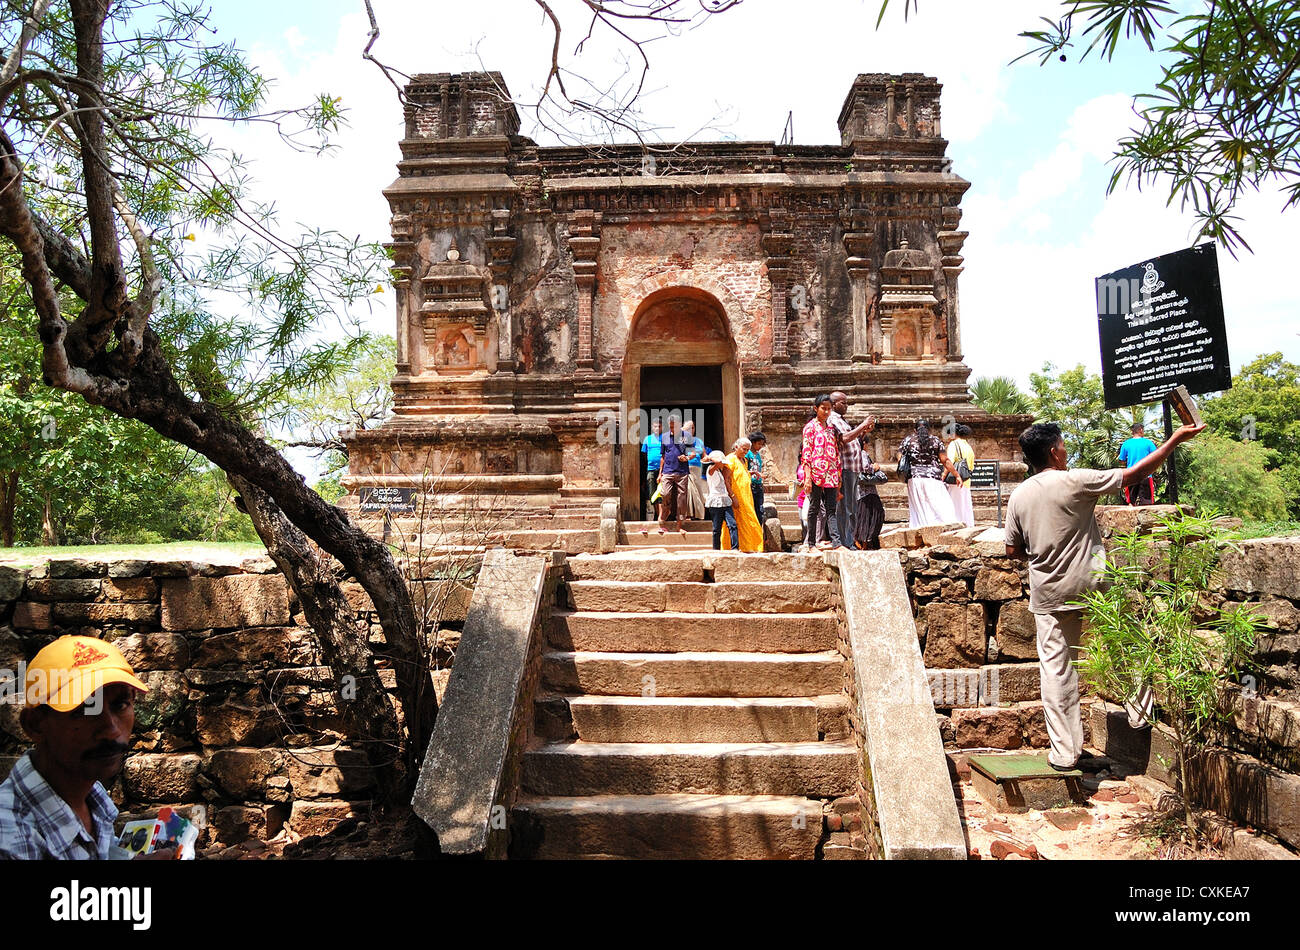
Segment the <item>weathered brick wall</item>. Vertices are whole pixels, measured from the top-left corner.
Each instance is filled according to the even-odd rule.
[[[349,698],[324,664],[317,639],[306,624],[297,601],[268,557],[225,562],[56,559],[26,570],[0,566],[0,669],[15,670],[55,637],[68,633],[98,637],[116,643],[150,691],[137,702],[133,751],[111,793],[125,816],[152,814],[162,805],[206,806],[210,828],[208,842],[225,846],[249,838],[271,838],[287,827],[292,837],[325,833],[368,810],[373,780],[364,753],[344,731],[340,705]],[[359,635],[367,635],[377,652],[376,665],[383,685],[395,692],[396,676],[382,655],[383,637],[365,593],[355,583],[345,587],[355,608]],[[433,661],[445,668],[434,676],[440,693],[454,652],[456,629],[468,599],[465,587],[449,600]],[[4,773],[28,744],[18,723],[18,704],[0,703],[0,750]]]
[[[1027,569],[1022,562],[1005,557],[1001,543],[953,541],[903,553],[904,565],[944,744],[963,749],[988,748],[1009,749],[1046,747],[1048,743],[1039,694],[1035,626],[1027,607]]]
[[[712,289],[725,307],[740,361],[771,359],[771,292],[757,223],[745,226],[685,222],[606,226],[602,233],[602,250],[595,308],[598,351],[604,361],[621,358],[634,309],[645,296],[640,289],[645,281],[667,275],[675,283]]]

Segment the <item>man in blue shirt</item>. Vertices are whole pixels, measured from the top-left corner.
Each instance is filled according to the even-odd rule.
[[[687,442],[678,427],[678,416],[668,415],[668,432],[660,434],[661,452],[659,477],[662,488],[660,507],[660,534],[665,533],[668,521],[676,520],[678,532],[685,532],[683,521],[688,512],[688,495],[690,474],[689,457],[694,450],[693,441]]]
[[[653,496],[658,486],[658,479],[661,456],[661,422],[656,420],[651,423],[652,433],[644,437],[641,443],[640,451],[646,455],[646,495],[648,506],[648,520],[658,520],[657,505],[650,504],[648,500]]]
[[[1119,451],[1119,459],[1126,468],[1132,468],[1156,450],[1156,444],[1144,435],[1144,426],[1140,423],[1136,423],[1131,426],[1131,437],[1122,444]],[[1138,506],[1152,504],[1154,499],[1154,478],[1149,476],[1131,487],[1125,486],[1125,495],[1129,505]]]

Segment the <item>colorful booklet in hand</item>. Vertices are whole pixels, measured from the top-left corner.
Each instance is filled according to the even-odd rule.
[[[188,819],[171,807],[163,807],[156,818],[133,821],[126,823],[117,843],[118,847],[129,853],[133,857],[151,853],[164,847],[176,847],[176,859],[193,861],[195,854],[194,845],[205,823],[205,811],[200,805],[192,809]]]

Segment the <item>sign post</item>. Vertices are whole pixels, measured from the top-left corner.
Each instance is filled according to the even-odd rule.
[[[400,488],[381,486],[367,486],[359,489],[359,512],[363,514],[381,513],[383,520],[383,542],[387,544],[390,534],[391,518],[394,513],[414,513],[415,509],[413,489],[407,488]]]
[[[1000,460],[976,460],[974,469],[971,476],[970,485],[972,489],[987,489],[992,488],[996,490],[997,506],[997,527],[1003,527],[1001,495],[1000,466]]]
[[[1162,400],[1179,384],[1193,395],[1230,389],[1231,374],[1216,250],[1212,242],[1167,254],[1096,278],[1096,295],[1103,384],[1107,410]],[[1167,501],[1176,504],[1178,492],[1173,454],[1166,463]],[[1167,401],[1164,406],[1166,439],[1172,434],[1170,410]]]

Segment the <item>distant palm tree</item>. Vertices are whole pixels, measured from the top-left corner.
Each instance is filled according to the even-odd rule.
[[[1020,391],[1012,378],[1004,376],[997,377],[982,377],[977,379],[971,389],[972,399],[976,406],[991,414],[1026,414],[1032,411],[1030,398]]]

